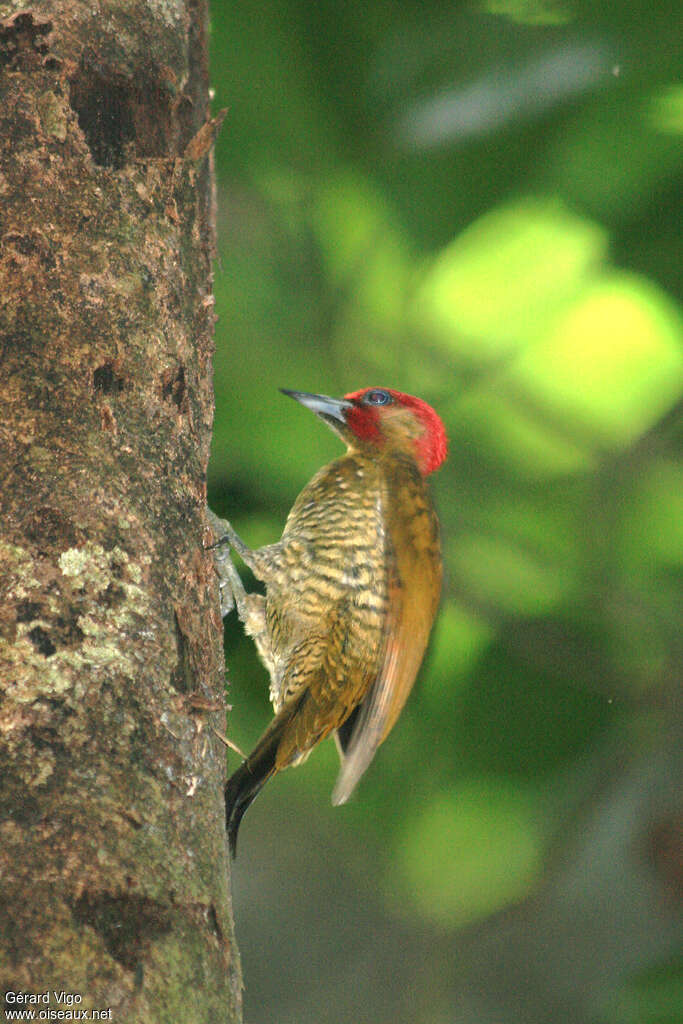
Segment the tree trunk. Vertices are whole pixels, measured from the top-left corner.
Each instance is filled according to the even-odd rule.
[[[205,476],[212,419],[212,187],[207,77],[207,12],[205,0],[44,0],[32,8],[0,2],[0,532],[0,981],[8,1008],[104,1010],[104,1019],[125,1022],[232,1022],[240,1020],[240,969],[233,941],[222,791],[226,756],[215,731],[224,732],[222,628],[212,558],[205,551]]]

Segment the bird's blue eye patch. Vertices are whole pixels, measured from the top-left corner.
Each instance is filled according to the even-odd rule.
[[[372,389],[364,396],[363,400],[366,404],[379,406],[389,404],[393,401],[392,396],[386,391],[382,389]]]

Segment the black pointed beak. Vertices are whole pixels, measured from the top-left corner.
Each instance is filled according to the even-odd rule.
[[[352,407],[352,403],[344,399],[336,399],[323,395],[295,391],[281,388],[282,393],[294,399],[324,419],[342,425],[346,425],[346,411]]]

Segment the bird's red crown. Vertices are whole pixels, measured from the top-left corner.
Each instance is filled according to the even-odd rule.
[[[427,475],[437,469],[446,458],[448,445],[444,424],[433,408],[421,399],[392,389],[373,387],[347,394],[344,398],[353,404],[346,414],[346,422],[352,433],[361,440],[381,445],[386,442],[389,433],[386,429],[391,419],[398,419],[397,415],[406,410],[412,413],[412,421],[417,428],[414,440],[417,462],[423,474]]]

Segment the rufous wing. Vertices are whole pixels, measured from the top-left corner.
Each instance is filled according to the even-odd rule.
[[[361,706],[342,756],[342,764],[332,798],[335,805],[346,802],[383,741],[395,723],[411,690],[424,655],[439,601],[442,572],[438,522],[423,479],[416,467],[401,460],[388,475],[385,507],[386,521],[388,605],[384,653],[380,671]]]

